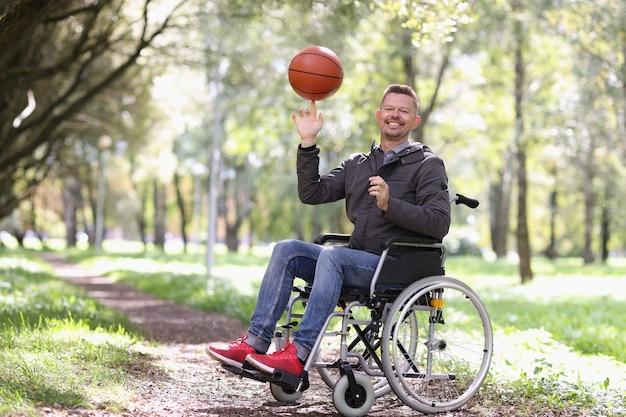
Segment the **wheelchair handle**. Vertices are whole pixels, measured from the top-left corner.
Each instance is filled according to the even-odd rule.
[[[461,194],[456,193],[454,196],[450,197],[450,203],[454,202],[458,205],[459,204],[463,204],[473,209],[474,209],[479,206],[479,201],[475,199],[467,197]]]

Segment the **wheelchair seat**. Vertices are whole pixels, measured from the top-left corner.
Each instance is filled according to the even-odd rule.
[[[378,299],[392,300],[408,286],[419,279],[434,276],[445,275],[444,263],[446,254],[445,248],[438,239],[426,237],[403,238],[393,237],[386,242],[378,267],[373,278],[373,292],[369,282],[366,287],[356,286],[346,286],[342,287],[341,300],[349,301],[356,299],[363,299],[375,294]],[[347,244],[351,235],[344,234],[322,234],[315,239],[315,243],[323,245],[328,244]],[[399,257],[388,256],[389,250],[393,245],[410,247],[414,249]]]

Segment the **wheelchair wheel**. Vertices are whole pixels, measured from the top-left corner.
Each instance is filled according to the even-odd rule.
[[[403,291],[393,303],[384,325],[382,351],[383,368],[391,387],[402,402],[421,413],[437,413],[461,408],[477,393],[487,375],[491,361],[493,341],[491,323],[486,309],[476,294],[465,284],[454,278],[438,276],[422,279],[412,284]],[[418,326],[405,325],[413,315]]]
[[[285,403],[294,403],[302,396],[303,392],[292,389],[285,388],[273,383],[270,383],[270,391],[275,399],[280,402]]]
[[[356,385],[354,391],[350,386],[349,380],[347,375],[342,376],[334,387],[333,394],[333,402],[338,412],[344,416],[349,417],[356,417],[365,416],[371,408],[375,399],[374,388],[369,378],[362,374],[354,374]]]
[[[319,367],[317,368],[321,378],[332,391],[335,388],[337,383],[341,377],[339,369],[334,367],[330,368]],[[385,376],[368,376],[373,387],[375,398],[381,397],[391,392],[391,388]],[[361,369],[358,366],[356,360],[349,360],[349,362],[353,363],[357,372]],[[367,376],[364,373],[363,376]]]

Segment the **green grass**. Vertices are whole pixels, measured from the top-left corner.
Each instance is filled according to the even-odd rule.
[[[531,283],[521,285],[517,276],[517,265],[506,261],[486,262],[476,258],[452,257],[447,263],[447,273],[465,280],[478,293],[489,312],[494,329],[494,355],[490,376],[483,392],[485,403],[511,403],[529,415],[541,414],[542,407],[596,416],[620,416],[626,414],[626,341],[626,322],[622,319],[626,301],[626,266],[623,261],[613,261],[607,265],[583,265],[579,259],[559,259],[553,262],[538,258],[533,261],[535,276]]]
[[[450,257],[447,263],[448,274],[466,281],[479,295],[488,309],[494,328],[494,354],[490,374],[473,408],[478,414],[491,415],[494,408],[510,405],[518,415],[538,415],[549,409],[557,415],[621,416],[626,414],[626,324],[623,319],[626,291],[626,261],[613,259],[609,265],[583,265],[578,259],[562,259],[552,262],[538,258],[532,262],[536,277],[529,284],[519,285],[516,264],[503,260],[491,262],[469,257]],[[58,282],[37,262],[16,255],[0,256],[0,282],[10,282],[0,287],[0,322],[4,324],[0,344],[0,415],[6,405],[24,410],[37,404],[54,404],[119,407],[123,400],[124,372],[114,373],[115,369],[124,369],[134,358],[130,347],[135,339],[124,319],[97,305],[74,288]],[[269,256],[267,248],[234,255],[219,250],[211,279],[205,277],[204,259],[202,254],[182,255],[132,251],[95,253],[86,251],[71,251],[68,259],[141,289],[148,293],[206,310],[225,312],[246,322],[256,302],[256,292]],[[79,370],[87,361],[79,352],[102,364],[96,383],[72,369],[77,380],[53,381],[70,372],[64,366],[72,366]],[[108,385],[114,394],[107,397],[95,388]],[[50,363],[67,362],[74,365],[56,365],[43,376]],[[45,398],[33,398],[33,386]],[[112,356],[106,360],[105,350]]]
[[[555,338],[583,354],[600,354],[610,356],[626,364],[626,322],[621,318],[626,301],[626,265],[584,265],[577,259],[560,259],[552,263],[540,258],[534,261],[536,275],[531,283],[520,285],[513,265],[507,262],[486,263],[474,258],[450,258],[447,269],[449,274],[464,278],[481,297],[489,312],[494,325],[505,330],[543,329]],[[485,270],[492,269],[488,275],[481,275],[479,266],[485,264]]]
[[[125,385],[129,369],[138,358],[136,354],[130,347],[140,340],[138,334],[125,317],[87,297],[81,290],[55,277],[48,266],[25,254],[0,254],[0,415],[37,415],[35,406],[42,405],[69,407],[102,408],[121,410],[128,399],[129,394]]]

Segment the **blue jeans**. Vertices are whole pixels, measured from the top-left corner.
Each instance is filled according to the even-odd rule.
[[[298,357],[304,361],[310,352],[328,317],[335,309],[343,286],[368,288],[380,256],[372,253],[348,248],[343,246],[322,246],[297,240],[284,240],[277,243],[274,249],[261,284],[256,307],[252,316],[246,343],[263,353],[269,349],[278,322],[286,308],[291,295],[295,276],[312,285],[310,297],[298,330],[293,333],[293,342],[298,349]]]

